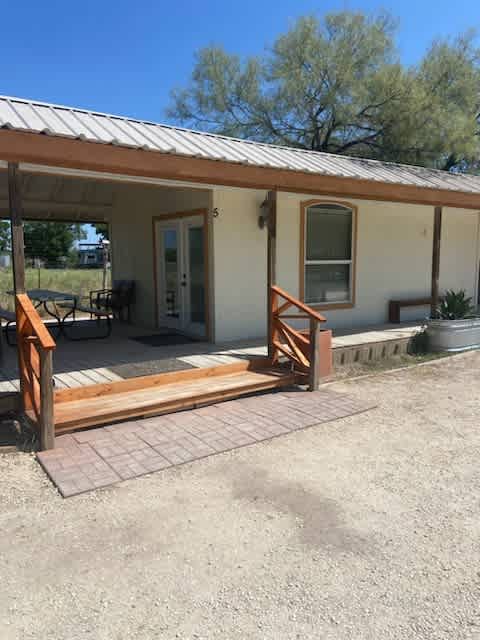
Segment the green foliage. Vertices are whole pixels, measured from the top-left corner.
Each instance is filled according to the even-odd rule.
[[[447,290],[441,302],[438,306],[437,312],[439,319],[452,320],[462,319],[474,316],[476,312],[475,308],[472,304],[472,298],[466,296],[465,290],[460,290],[456,292],[452,290]]]
[[[24,227],[25,257],[29,258],[40,258],[48,264],[52,265],[71,262],[71,258],[75,242],[86,237],[85,232],[80,224],[75,224],[59,222],[36,222],[25,222]]]
[[[109,240],[109,225],[106,223],[92,223],[91,227],[94,227],[97,235],[98,237],[99,235],[101,240],[106,239],[104,240]]]
[[[423,327],[414,333],[409,342],[407,351],[409,355],[422,355],[428,353],[428,337],[425,325]]]
[[[322,21],[314,17],[302,17],[290,30],[275,41],[271,50],[264,55],[243,60],[219,47],[208,47],[199,51],[189,88],[174,90],[168,116],[184,124],[228,135],[302,148],[461,170],[474,167],[479,158],[480,55],[472,32],[451,41],[436,41],[417,67],[407,67],[401,64],[395,45],[396,21],[388,14],[369,16],[359,13],[345,11],[325,15]]]
[[[11,239],[10,224],[8,221],[2,220],[0,223],[0,252],[8,251],[10,249]]]

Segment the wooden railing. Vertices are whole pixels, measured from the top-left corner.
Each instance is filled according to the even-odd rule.
[[[16,294],[16,303],[17,335],[19,360],[20,388],[23,410],[39,430],[40,438],[40,445],[42,450],[54,448],[54,421],[52,353],[56,346],[55,342],[46,328],[27,294]]]
[[[320,325],[327,320],[310,307],[292,296],[276,285],[272,285],[270,294],[271,306],[270,314],[269,355],[273,363],[277,363],[282,355],[289,359],[295,371],[306,378],[310,390],[318,389],[319,379],[320,353],[319,349],[320,339]],[[308,320],[308,330],[301,330],[293,328],[286,320]]]

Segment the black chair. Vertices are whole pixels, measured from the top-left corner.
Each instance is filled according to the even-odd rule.
[[[99,309],[105,309],[111,311],[112,315],[122,321],[124,321],[124,312],[127,311],[127,320],[130,324],[131,318],[131,306],[134,301],[135,285],[135,281],[131,280],[115,280],[111,289],[94,290],[90,292],[90,305]]]

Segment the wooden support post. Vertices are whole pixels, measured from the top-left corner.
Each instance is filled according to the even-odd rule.
[[[267,208],[267,330],[268,352],[268,357],[272,360],[274,355],[273,340],[273,327],[272,316],[274,300],[272,290],[272,285],[276,284],[276,195],[276,191],[268,191],[266,204]]]
[[[22,218],[21,191],[20,190],[20,176],[17,163],[8,163],[8,180],[9,202],[11,226],[11,239],[14,287],[15,293],[25,293],[25,271],[24,248],[24,240]]]
[[[313,391],[317,390],[319,386],[320,374],[320,323],[314,318],[310,318],[310,359],[309,384],[308,390]]]
[[[52,352],[51,350],[40,349],[39,353],[40,357],[40,442],[41,450],[53,449],[55,444],[54,407],[54,397],[52,380],[53,378]]]
[[[439,284],[440,262],[441,231],[442,223],[442,206],[436,206],[434,212],[433,244],[432,255],[431,293],[431,317],[433,318],[437,317],[437,312],[439,301]]]

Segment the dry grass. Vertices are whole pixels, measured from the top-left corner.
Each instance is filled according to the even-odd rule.
[[[99,269],[31,269],[26,269],[26,290],[36,288],[49,289],[64,292],[72,293],[83,296],[88,296],[89,291],[102,288],[103,278],[103,271]],[[14,311],[14,301],[13,297],[6,292],[13,288],[13,277],[11,269],[0,269],[0,306]],[[108,273],[107,286],[109,286],[110,276]]]
[[[386,371],[415,365],[445,357],[452,354],[441,352],[439,353],[411,354],[404,354],[381,360],[365,363],[358,362],[346,365],[336,366],[333,378],[336,380],[341,380],[350,378],[378,373],[380,374]]]

